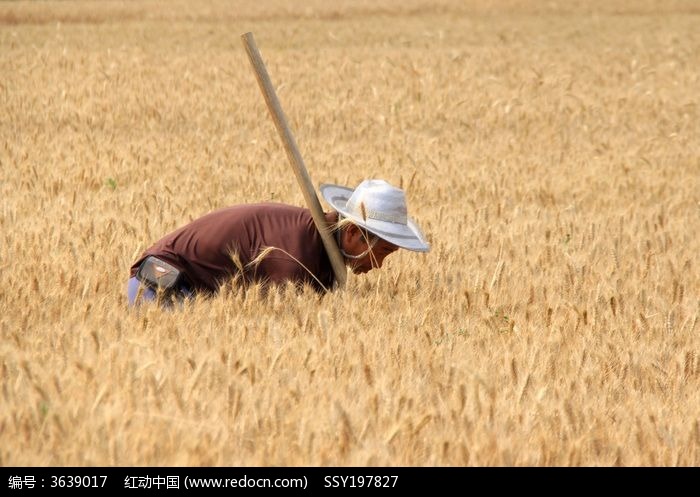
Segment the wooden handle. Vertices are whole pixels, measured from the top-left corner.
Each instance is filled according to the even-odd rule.
[[[313,185],[288,124],[265,66],[254,39],[253,34],[249,32],[241,36],[244,46],[262,92],[273,121],[282,140],[286,153],[310,211],[329,258],[339,287],[344,287],[347,276],[344,260],[336,243],[331,234]]]

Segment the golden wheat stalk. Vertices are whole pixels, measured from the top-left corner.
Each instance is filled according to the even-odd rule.
[[[326,293],[328,290],[317,277],[313,272],[308,269],[305,265],[291,254],[285,250],[278,247],[268,246],[269,247],[264,247],[262,251],[252,260],[248,263],[246,267],[256,267],[272,252],[276,250],[282,252],[293,260],[303,268],[323,289]]]

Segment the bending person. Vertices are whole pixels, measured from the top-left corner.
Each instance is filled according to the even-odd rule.
[[[310,285],[320,294],[334,287],[335,278],[327,253],[308,209],[277,203],[259,203],[232,206],[212,212],[167,235],[143,253],[131,268],[127,291],[129,305],[163,296],[180,299],[202,292],[212,294],[218,292],[221,286],[234,279],[244,285],[256,282],[266,284],[280,284],[291,281],[299,286]],[[429,246],[417,225],[408,215],[404,191],[382,180],[365,180],[356,189],[326,184],[320,186],[321,193],[333,210],[325,213],[326,222],[335,228],[335,237],[346,264],[356,275],[381,267],[385,258],[400,248],[418,252],[428,252]]]

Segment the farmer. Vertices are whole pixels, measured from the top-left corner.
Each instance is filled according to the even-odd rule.
[[[331,290],[335,279],[331,264],[309,210],[279,203],[240,204],[212,212],[167,235],[143,253],[131,268],[127,291],[129,306],[144,300],[156,300],[156,292],[181,300],[198,292],[213,294],[226,282],[236,278],[243,284],[254,282],[279,284],[289,280],[300,286],[309,283],[319,294]],[[427,252],[430,248],[417,225],[408,217],[404,192],[383,180],[365,180],[355,189],[325,184],[320,186],[321,194],[334,210],[324,214],[326,221],[334,229],[335,237],[346,265],[357,275],[381,267],[386,257],[400,248],[418,252]]]

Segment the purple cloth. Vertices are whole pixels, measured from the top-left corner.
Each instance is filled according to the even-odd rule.
[[[129,306],[135,305],[138,292],[139,288],[142,286],[139,280],[135,277],[131,277],[128,282],[127,293]],[[156,301],[156,296],[155,292],[151,289],[144,286],[140,297],[140,301]]]

